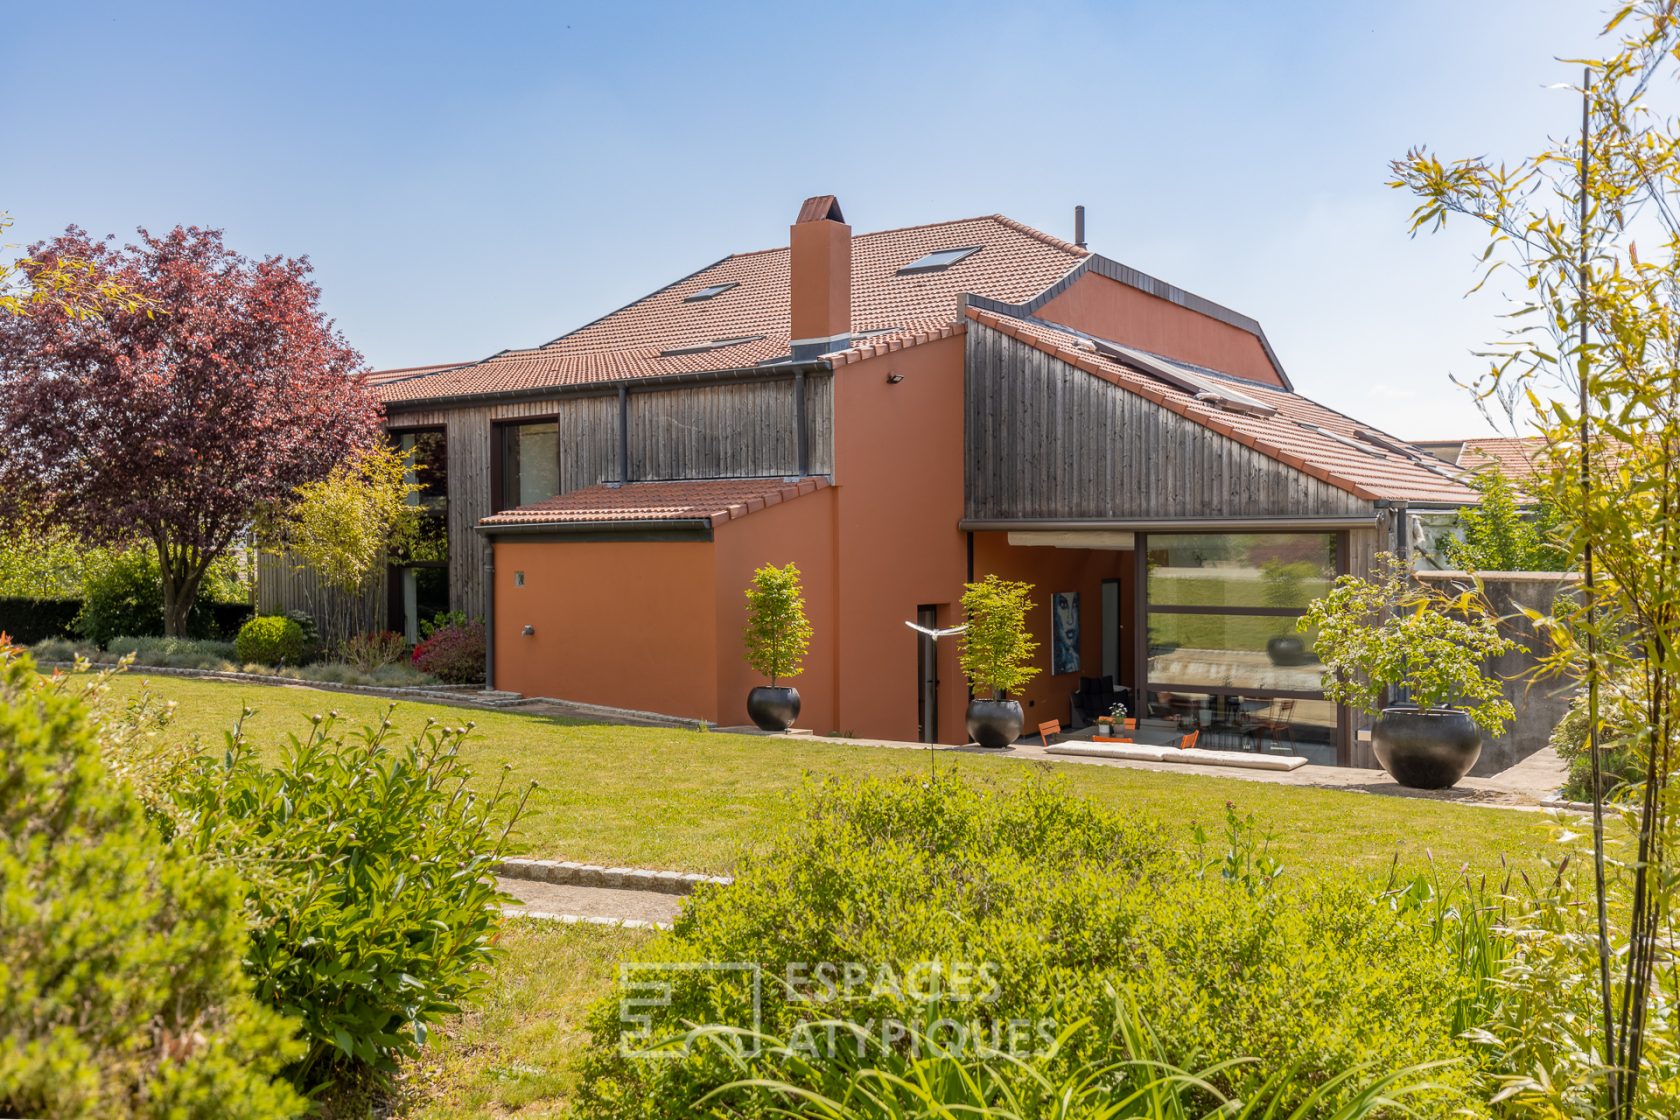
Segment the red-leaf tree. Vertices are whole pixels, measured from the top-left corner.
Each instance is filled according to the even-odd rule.
[[[336,463],[377,438],[380,406],[358,378],[362,360],[321,312],[307,259],[248,259],[225,247],[220,231],[182,227],[119,249],[72,226],[59,238],[30,248],[30,258],[47,266],[60,259],[90,262],[112,280],[148,297],[151,307],[88,318],[45,306],[26,316],[0,316],[0,519],[34,517],[100,543],[151,542],[163,574],[165,633],[180,636],[205,571],[263,507],[287,499],[298,485],[323,479]]]

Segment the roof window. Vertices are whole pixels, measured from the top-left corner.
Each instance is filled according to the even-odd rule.
[[[766,336],[761,334],[713,340],[688,346],[669,349],[660,351],[660,357],[671,357],[704,353],[723,348],[761,340]]]
[[[1369,445],[1351,437],[1346,436],[1319,425],[1306,421],[1297,421],[1298,426],[1305,430],[1312,432],[1341,444],[1352,448],[1375,458],[1384,458],[1383,452],[1374,446]]]
[[[727,282],[707,286],[684,297],[682,303],[697,302],[709,300],[723,293],[739,286],[739,282]]]
[[[945,249],[931,252],[897,270],[897,275],[909,275],[942,271],[980,251],[982,246]]]

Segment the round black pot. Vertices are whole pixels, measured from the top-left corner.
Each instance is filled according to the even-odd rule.
[[[1282,635],[1269,638],[1265,649],[1272,664],[1279,666],[1294,666],[1304,664],[1307,659],[1305,642],[1301,637],[1293,635]]]
[[[1372,739],[1373,752],[1384,769],[1402,786],[1420,789],[1445,789],[1454,785],[1469,772],[1479,757],[1482,744],[1481,732],[1465,712],[1448,709],[1396,708],[1386,708],[1373,726]]]
[[[756,726],[765,731],[776,732],[786,731],[793,725],[799,714],[801,703],[797,689],[790,687],[759,686],[750,690],[747,702],[748,713]]]
[[[1020,735],[1024,720],[1022,708],[1017,701],[1004,699],[974,699],[969,702],[966,715],[966,728],[970,739],[983,747],[999,749],[1011,746]]]

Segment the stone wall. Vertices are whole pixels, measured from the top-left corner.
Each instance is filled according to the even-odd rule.
[[[1566,573],[1536,572],[1482,573],[1482,584],[1505,633],[1519,644],[1517,650],[1491,662],[1488,671],[1505,681],[1504,693],[1516,710],[1516,719],[1500,737],[1487,740],[1472,776],[1486,776],[1504,770],[1546,746],[1551,731],[1564,715],[1575,689],[1571,682],[1554,678],[1535,680],[1535,671],[1550,645],[1523,613],[1523,607],[1549,616],[1559,594],[1569,594],[1574,575]],[[1418,573],[1420,580],[1454,593],[1471,585],[1464,572],[1433,571]]]

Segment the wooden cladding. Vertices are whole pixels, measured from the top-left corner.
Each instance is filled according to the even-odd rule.
[[[558,424],[558,486],[561,493],[605,482],[630,481],[784,476],[833,473],[833,375],[806,372],[802,389],[792,373],[749,380],[640,389],[628,384],[622,400],[617,386],[601,393],[481,405],[400,411],[387,418],[391,430],[443,426],[450,460],[448,506],[450,608],[481,618],[485,611],[485,544],[475,526],[491,512],[497,425],[510,422],[552,420]],[[805,465],[800,463],[801,435],[796,402],[803,400]]]
[[[1371,504],[997,331],[972,323],[966,335],[965,516],[970,519],[1058,519],[1301,518],[1371,514]]]

